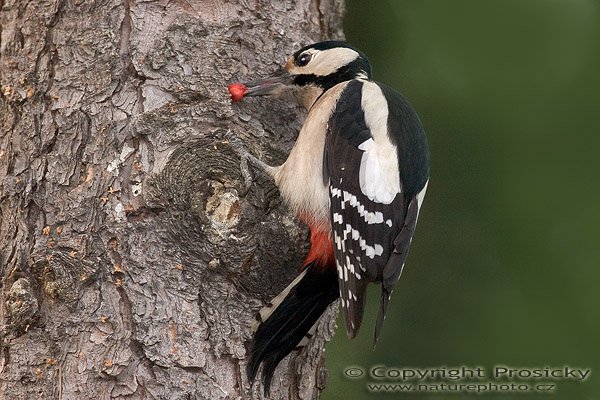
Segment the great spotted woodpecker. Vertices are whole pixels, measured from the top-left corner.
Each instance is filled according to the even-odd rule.
[[[267,78],[244,84],[232,84],[229,88],[233,100],[238,101],[247,96],[275,95],[292,89],[309,113],[285,164],[275,167],[268,166],[241,149],[242,160],[258,166],[272,176],[286,202],[297,216],[311,228],[311,247],[300,275],[259,314],[259,324],[252,345],[247,372],[252,382],[262,362],[264,387],[267,394],[277,364],[312,333],[320,316],[333,301],[340,297],[348,336],[353,339],[361,325],[367,286],[370,282],[380,283],[382,289],[378,316],[375,328],[374,343],[379,337],[391,294],[400,276],[405,263],[428,182],[429,161],[427,140],[419,118],[408,102],[392,88],[371,80],[371,66],[363,53],[342,41],[326,41],[307,46],[294,53],[281,70]]]

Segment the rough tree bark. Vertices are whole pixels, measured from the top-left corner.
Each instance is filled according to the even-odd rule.
[[[239,0],[235,1],[183,0],[0,0],[0,214],[1,318],[0,399],[217,399],[262,398],[262,387],[249,385],[244,373],[252,320],[257,310],[293,278],[306,250],[307,232],[284,208],[273,185],[261,176],[245,198],[240,195],[239,159],[223,139],[228,129],[244,140],[250,150],[273,162],[282,162],[296,135],[303,115],[298,107],[267,100],[245,102],[242,106],[230,105],[225,84],[272,72],[294,49],[314,41],[341,36],[341,0]],[[335,328],[332,311],[320,324],[318,335],[307,348],[283,361],[275,377],[272,398],[316,399],[325,383],[323,345]]]

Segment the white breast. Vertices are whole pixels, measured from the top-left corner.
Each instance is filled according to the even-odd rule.
[[[275,169],[274,174],[275,181],[284,199],[296,214],[304,219],[312,217],[315,223],[322,225],[324,229],[329,230],[329,202],[328,187],[323,180],[323,156],[328,122],[341,93],[349,82],[343,82],[328,90],[313,106],[307,117],[296,142],[285,163]]]

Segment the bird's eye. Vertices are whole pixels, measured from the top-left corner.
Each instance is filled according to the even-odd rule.
[[[311,58],[311,54],[302,54],[297,60],[297,65],[301,67],[305,66],[310,62]]]

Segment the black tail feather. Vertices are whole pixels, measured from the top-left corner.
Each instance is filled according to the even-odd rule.
[[[257,328],[251,348],[250,360],[247,366],[247,374],[250,381],[254,380],[261,364],[263,364],[262,377],[265,395],[269,394],[271,382],[276,368],[280,361],[288,354],[297,347],[304,337],[312,328],[330,304],[339,297],[338,281],[335,269],[331,268],[323,268],[310,263],[306,268],[302,278],[285,289],[288,293],[279,304],[273,304],[269,315]]]
[[[382,330],[383,325],[387,311],[388,306],[390,299],[391,293],[386,290],[386,289],[382,287],[381,293],[379,310],[377,319],[375,327],[373,343],[373,350],[374,350]]]

